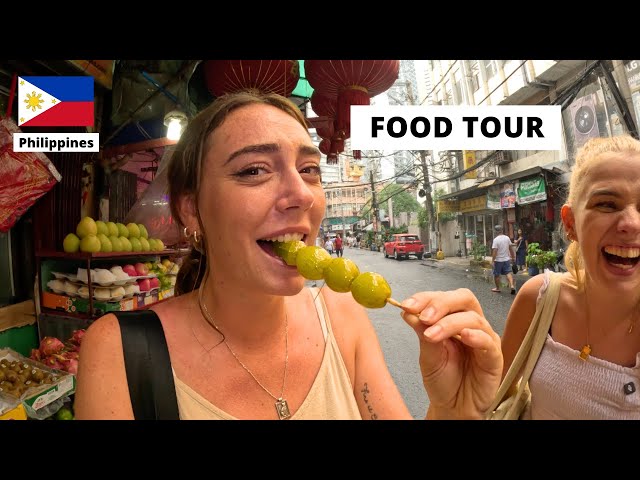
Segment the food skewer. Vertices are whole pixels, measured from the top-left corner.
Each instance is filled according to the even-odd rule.
[[[361,274],[357,266],[351,260],[342,258],[332,259],[324,248],[316,246],[307,246],[301,241],[291,241],[289,242],[276,242],[274,251],[286,264],[297,267],[299,273],[304,277],[310,280],[324,280],[326,285],[331,289],[338,292],[346,292],[350,291],[357,302],[367,308],[383,308],[387,303],[415,316],[399,302],[391,297],[391,288],[381,275],[373,272],[365,272]],[[453,335],[454,339],[461,340],[460,335]]]
[[[403,307],[400,302],[390,297],[386,299],[386,302],[403,310],[408,312],[408,310]]]

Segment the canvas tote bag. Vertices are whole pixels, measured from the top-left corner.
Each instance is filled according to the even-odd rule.
[[[486,417],[490,420],[516,420],[520,419],[529,406],[531,398],[528,382],[545,342],[556,308],[560,290],[560,274],[550,272],[550,283],[543,297],[538,303],[534,317],[518,351],[505,377],[500,386]],[[505,396],[516,378],[522,370],[522,375],[517,384],[517,388],[509,396]]]

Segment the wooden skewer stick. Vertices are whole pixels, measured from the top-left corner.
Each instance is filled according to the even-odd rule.
[[[387,298],[386,301],[388,303],[399,308],[400,308],[409,313],[411,313],[401,305],[401,303],[392,298]],[[461,340],[461,335],[457,334],[452,337],[458,340]]]
[[[401,304],[401,303],[396,300],[392,298],[388,298],[387,297],[386,302],[392,305],[407,311]]]

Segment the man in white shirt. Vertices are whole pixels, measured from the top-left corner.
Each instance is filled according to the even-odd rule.
[[[492,289],[492,292],[500,293],[500,275],[506,275],[509,283],[512,296],[516,293],[515,285],[511,267],[511,261],[515,261],[515,255],[512,248],[512,244],[510,238],[503,234],[503,228],[500,224],[494,227],[496,234],[492,244],[492,259],[494,280],[496,287]]]

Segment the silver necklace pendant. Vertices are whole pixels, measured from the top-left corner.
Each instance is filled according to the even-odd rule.
[[[281,397],[275,402],[275,407],[278,414],[279,419],[281,420],[285,420],[290,418],[291,416],[287,401]]]

